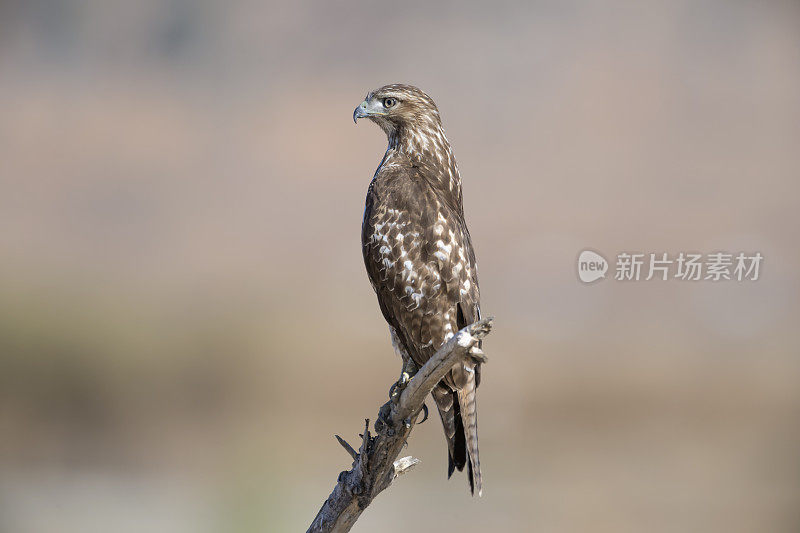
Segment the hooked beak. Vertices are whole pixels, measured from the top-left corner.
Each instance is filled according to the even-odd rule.
[[[355,108],[353,115],[354,123],[357,123],[357,119],[362,118],[367,118],[373,116],[381,116],[387,114],[381,110],[376,109],[376,106],[374,102],[371,104],[365,99],[359,106]]]
[[[353,119],[356,124],[359,118],[364,118],[369,116],[367,109],[367,103],[365,99],[360,105],[355,108],[353,115]]]

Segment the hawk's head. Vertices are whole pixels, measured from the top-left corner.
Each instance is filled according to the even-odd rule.
[[[413,86],[401,84],[393,84],[384,86],[369,93],[364,100],[355,110],[353,116],[355,122],[360,118],[368,118],[378,124],[390,137],[405,130],[413,130],[429,128],[434,128],[441,125],[438,109],[432,99],[421,90]]]

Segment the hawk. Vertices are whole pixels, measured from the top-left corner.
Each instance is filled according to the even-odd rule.
[[[404,368],[423,365],[440,347],[460,329],[480,319],[479,294],[475,256],[463,213],[461,180],[455,158],[444,132],[437,107],[429,96],[415,86],[391,84],[370,92],[354,112],[353,119],[366,118],[376,123],[387,135],[388,147],[368,188],[362,228],[362,250],[367,272],[383,315],[388,323],[393,345],[404,361]],[[471,492],[481,494],[482,488],[477,431],[476,389],[480,381],[480,363],[469,361],[455,366],[432,391],[443,425],[448,447],[448,477],[467,466]]]

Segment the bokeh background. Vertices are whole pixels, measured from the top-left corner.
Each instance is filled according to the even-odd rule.
[[[497,317],[479,397],[484,498],[471,499],[463,476],[446,481],[446,446],[436,419],[415,429],[407,450],[423,462],[371,505],[355,531],[726,532],[792,532],[800,529],[800,281],[798,274],[800,139],[800,4],[791,1],[537,2],[352,2],[9,0],[0,3],[0,529],[3,533],[304,531],[350,460],[332,437],[335,432],[355,443],[365,417],[374,417],[400,367],[362,265],[359,236],[365,190],[386,146],[382,132],[367,122],[354,127],[350,114],[368,90],[389,82],[415,83],[436,98],[462,171],[466,214],[479,258],[484,312]],[[758,282],[577,282],[574,260],[586,246],[613,258],[618,252],[759,251],[765,256]]]

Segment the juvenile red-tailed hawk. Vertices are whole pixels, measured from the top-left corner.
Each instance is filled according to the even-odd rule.
[[[414,86],[392,84],[370,92],[354,112],[354,119],[367,118],[379,125],[388,136],[388,148],[368,188],[362,230],[363,253],[367,272],[390,330],[393,344],[404,360],[422,366],[457,330],[480,319],[479,294],[475,257],[463,213],[461,183],[457,164],[443,129],[437,107],[429,96]],[[449,454],[448,476],[467,465],[471,492],[482,491],[477,429],[476,388],[480,381],[480,363],[466,362],[455,366],[432,391],[443,423]]]

